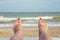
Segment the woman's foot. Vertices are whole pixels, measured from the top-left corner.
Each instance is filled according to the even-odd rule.
[[[22,40],[23,38],[23,33],[22,28],[21,19],[19,18],[15,20],[14,19],[13,28],[15,34],[14,35],[10,40]]]
[[[48,28],[48,27],[45,21],[41,18],[40,18],[38,22],[39,34],[39,40],[51,40],[51,38],[48,34],[47,32]]]
[[[38,21],[38,26],[39,32],[42,32],[47,33],[48,27],[45,21],[45,19],[44,21],[41,17]]]
[[[22,30],[22,28],[21,19],[19,18],[15,20],[14,20],[13,24],[13,28],[14,32],[15,33],[20,30]]]

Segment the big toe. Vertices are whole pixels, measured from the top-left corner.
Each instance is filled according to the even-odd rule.
[[[44,19],[40,18],[38,24],[41,26],[47,26],[47,24]]]

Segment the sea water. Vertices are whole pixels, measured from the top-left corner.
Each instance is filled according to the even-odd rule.
[[[29,26],[27,27],[31,26],[29,27],[33,26],[37,26],[38,24],[38,20],[40,17],[46,20],[47,25],[51,27],[52,26],[53,27],[60,26],[60,19],[53,19],[53,16],[60,16],[60,12],[0,12],[0,27],[11,27],[13,22],[13,20],[18,19],[16,18],[20,17],[22,21],[22,26]]]
[[[22,21],[22,26],[25,26],[25,27],[28,26],[29,27],[33,26],[34,27],[38,26],[38,20],[31,19],[31,20],[25,20],[25,21]],[[60,19],[55,20],[55,19],[45,19],[48,26],[50,26],[50,27],[55,27],[58,26],[58,27],[60,26]],[[13,23],[11,20],[10,21],[6,21],[4,20],[2,21],[0,20],[0,27],[12,27]],[[17,18],[16,18],[17,19]],[[7,19],[6,20],[7,20]]]
[[[60,19],[53,19],[53,16],[60,16],[60,12],[37,12],[39,13],[35,12],[0,12],[0,27],[12,27],[13,21],[14,20],[18,18],[19,16],[21,18],[22,22],[22,26],[24,27],[28,26],[26,27],[37,27],[38,25],[38,20],[40,17],[44,19],[45,19],[46,22],[48,26],[52,27],[56,27],[60,26]],[[29,40],[27,39],[32,40],[38,40],[38,38],[24,38],[24,40]],[[11,38],[0,38],[0,40],[9,40]],[[60,38],[51,38],[54,40],[60,40]]]

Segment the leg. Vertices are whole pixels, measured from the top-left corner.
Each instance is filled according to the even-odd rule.
[[[23,38],[22,28],[21,19],[20,20],[16,19],[13,24],[13,29],[15,34],[14,35],[10,40],[22,40]]]
[[[47,33],[48,27],[46,23],[43,19],[40,18],[38,22],[39,34],[39,40],[51,40],[51,39],[50,35],[49,37]]]

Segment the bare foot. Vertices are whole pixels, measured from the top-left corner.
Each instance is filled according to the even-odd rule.
[[[14,32],[15,33],[20,30],[22,29],[21,19],[19,18],[15,20],[14,20],[13,24],[13,28]]]
[[[48,27],[45,21],[41,18],[40,18],[38,22],[39,34],[39,40],[51,40],[51,38],[48,34],[47,32],[48,28]]]
[[[45,21],[45,19],[44,21],[41,17],[38,22],[38,24],[39,32],[43,32],[47,33],[48,27]]]
[[[23,40],[23,33],[22,28],[21,19],[19,18],[15,20],[14,19],[13,27],[14,33],[15,33],[13,37],[12,36],[10,40]]]

